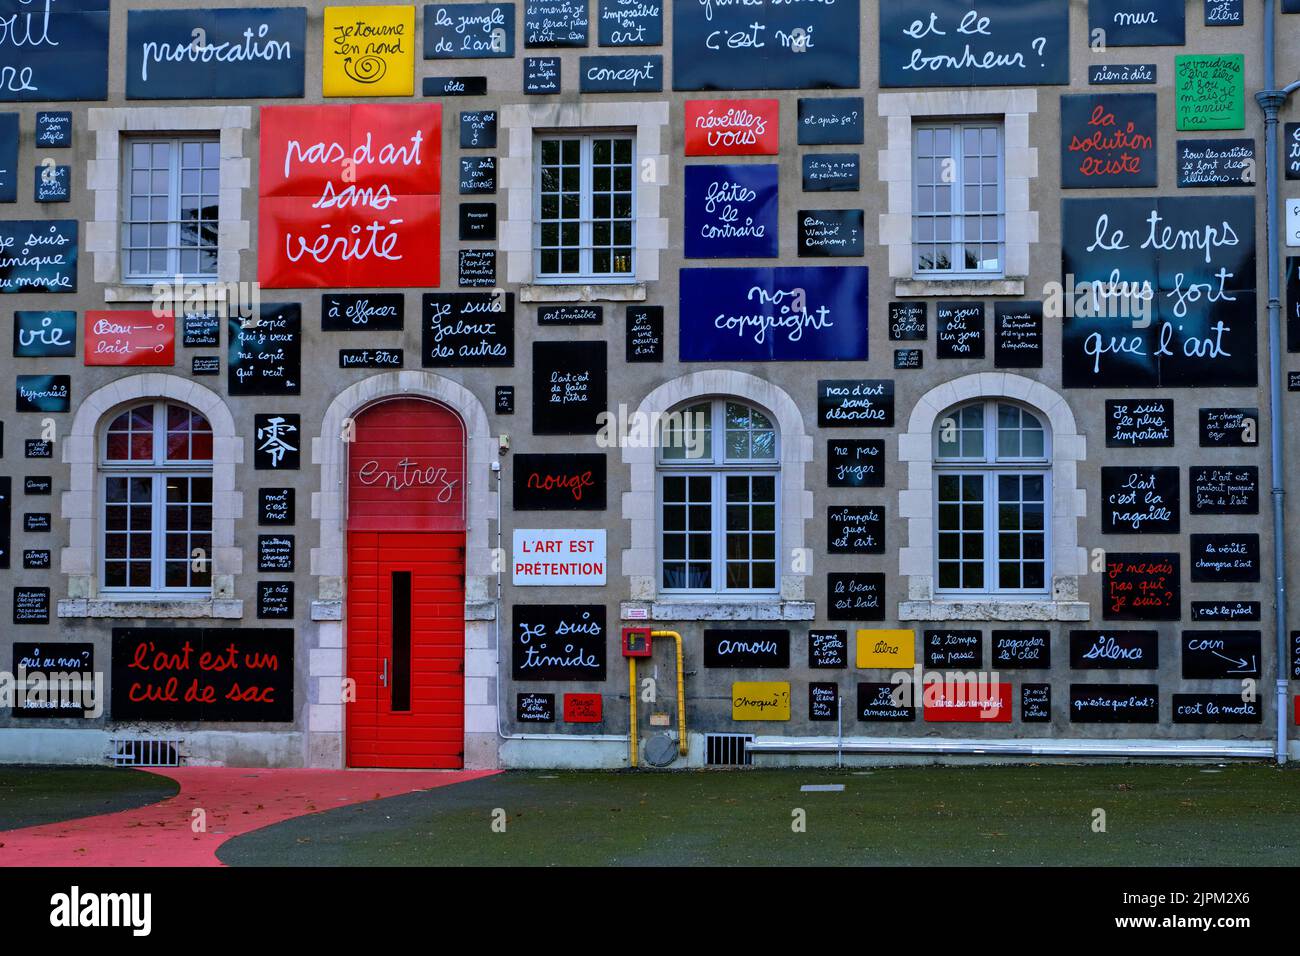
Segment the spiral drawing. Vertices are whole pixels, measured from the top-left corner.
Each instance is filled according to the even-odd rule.
[[[378,82],[385,74],[387,70],[387,63],[384,58],[374,55],[366,55],[357,59],[354,66],[352,57],[344,58],[343,69],[348,77],[356,82],[368,84]]]

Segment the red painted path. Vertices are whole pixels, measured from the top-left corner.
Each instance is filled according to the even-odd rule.
[[[188,767],[150,770],[180,783],[180,793],[163,801],[135,809],[9,831],[0,831],[0,866],[96,866],[221,866],[215,850],[228,839],[292,818],[364,802],[459,783],[490,775],[496,771],[403,771],[217,768]],[[193,832],[194,809],[206,811],[206,832]]]

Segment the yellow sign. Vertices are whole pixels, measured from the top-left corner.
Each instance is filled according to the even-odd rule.
[[[732,688],[733,720],[790,720],[790,684],[786,682],[734,682]]]
[[[856,667],[866,669],[911,669],[915,663],[915,631],[903,629],[859,629],[857,635]]]
[[[326,6],[324,12],[323,95],[327,97],[410,96],[414,93],[415,6]]]

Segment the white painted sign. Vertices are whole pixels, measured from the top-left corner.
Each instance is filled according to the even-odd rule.
[[[1285,228],[1286,246],[1291,247],[1300,247],[1300,198],[1293,198],[1284,201],[1286,221]]]
[[[514,529],[513,536],[512,582],[517,586],[603,586],[606,582],[606,530],[599,529]]]

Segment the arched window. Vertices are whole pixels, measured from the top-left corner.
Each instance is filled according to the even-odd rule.
[[[658,460],[659,570],[661,590],[681,594],[776,593],[779,589],[778,561],[779,435],[770,414],[735,398],[716,398],[685,404],[663,415],[659,430]]]
[[[206,417],[184,405],[166,401],[149,401],[110,413],[102,430],[99,455],[102,518],[101,581],[105,592],[204,592],[210,590],[213,543],[213,431]]]
[[[936,592],[962,595],[1041,594],[1050,590],[1052,571],[1049,566],[1048,515],[1050,492],[1051,435],[1041,416],[1018,404],[1000,399],[982,399],[954,407],[938,417],[934,431]]]

